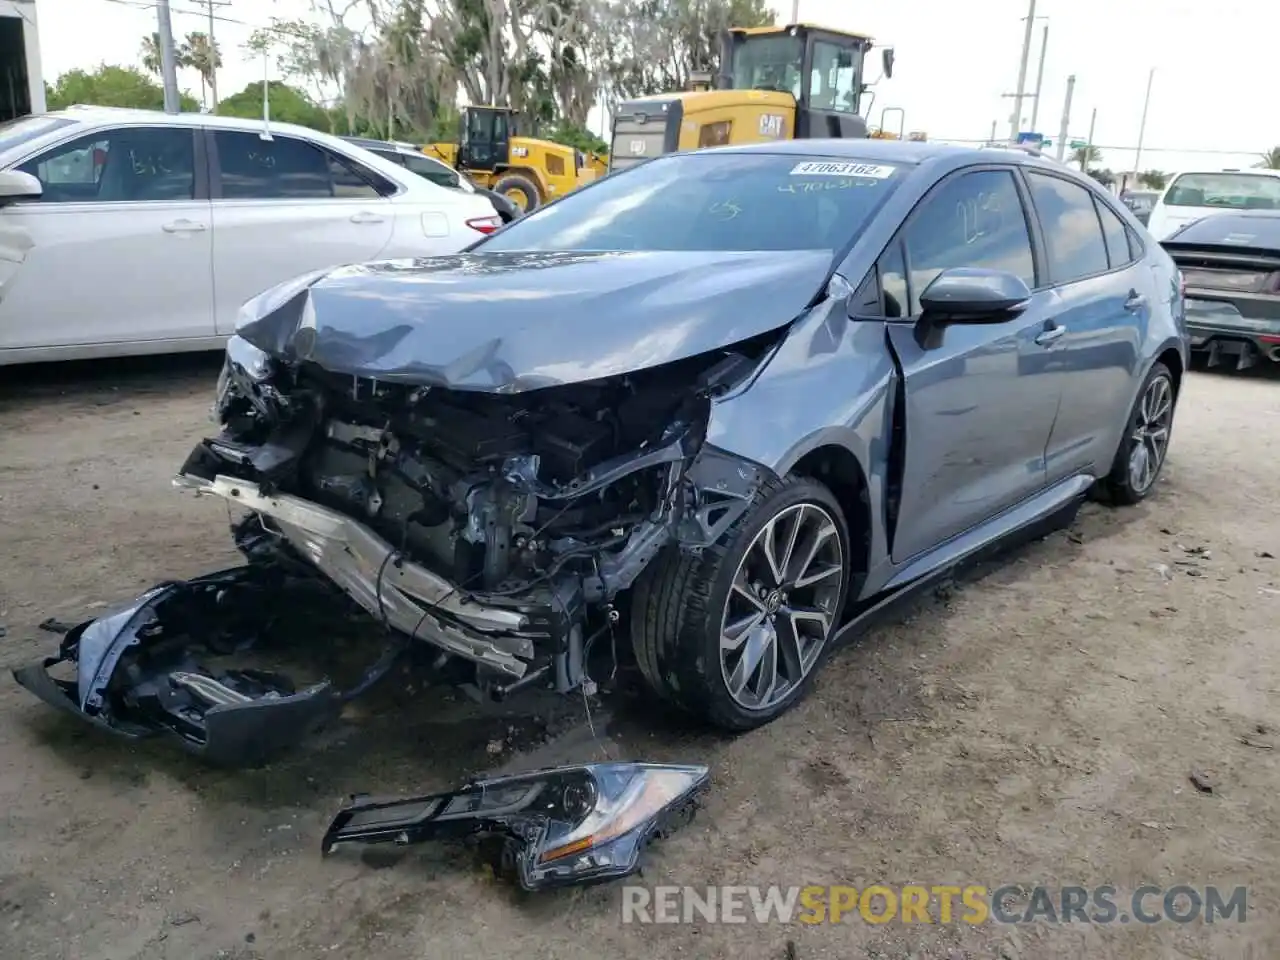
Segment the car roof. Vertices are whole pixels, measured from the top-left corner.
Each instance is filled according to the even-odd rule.
[[[1280,170],[1257,167],[1249,168],[1190,169],[1179,171],[1170,178],[1170,183],[1182,176],[1190,174],[1201,175],[1248,174],[1272,177],[1280,177]]]
[[[339,139],[366,149],[387,151],[418,156],[426,156],[412,144],[405,142],[380,140],[371,138],[344,136]]]
[[[970,146],[924,141],[889,140],[867,138],[844,139],[819,138],[765,142],[713,148],[715,152],[832,157],[900,164],[921,164],[929,160],[948,159],[958,163],[967,159],[977,162],[996,160],[1055,170],[1071,170],[1063,164],[1030,150],[1014,146]]]
[[[200,126],[238,130],[263,130],[263,120],[259,118],[247,118],[229,117],[205,113],[185,113],[169,114],[162,111],[131,108],[106,107],[94,105],[74,105],[58,111],[50,111],[46,116],[71,120],[77,122],[112,122],[127,121],[153,123],[180,126]],[[269,128],[284,133],[302,134],[329,138],[333,135],[308,127],[270,120],[268,124]]]

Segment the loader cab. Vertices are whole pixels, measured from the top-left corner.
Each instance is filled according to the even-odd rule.
[[[806,24],[730,29],[723,38],[721,88],[789,92],[796,100],[795,136],[799,138],[828,137],[848,138],[867,137],[867,126],[859,111],[864,91],[864,60],[873,43],[870,37]],[[889,51],[884,59],[885,75],[892,71],[892,55]]]
[[[483,171],[492,171],[498,166],[507,163],[513,123],[512,111],[506,108],[469,106],[463,109],[460,124],[461,133],[458,154],[458,166],[463,169]]]

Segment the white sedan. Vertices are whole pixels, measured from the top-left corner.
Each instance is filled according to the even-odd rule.
[[[239,306],[267,288],[301,274],[346,263],[455,253],[502,225],[484,197],[446,189],[336,137],[292,125],[218,117],[90,107],[75,108],[0,124],[0,365],[37,361],[215,349],[234,331]]]

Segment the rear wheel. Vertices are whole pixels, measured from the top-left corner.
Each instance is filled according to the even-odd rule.
[[[539,206],[539,194],[536,184],[524,175],[512,173],[503,176],[491,187],[494,191],[506,197],[519,208],[522,213],[530,212]]]
[[[791,478],[760,493],[754,506],[719,543],[692,557],[673,550],[653,563],[637,585],[632,606],[632,634],[637,660],[650,686],[663,697],[725,729],[739,731],[763,725],[791,707],[809,688],[837,625],[849,581],[850,551],[847,524],[837,500],[825,486],[809,478]]]
[[[1157,361],[1149,372],[1126,422],[1125,429],[1110,473],[1102,482],[1106,498],[1115,505],[1132,505],[1144,500],[1154,487],[1164,465],[1172,429],[1176,391],[1171,371],[1162,363]]]

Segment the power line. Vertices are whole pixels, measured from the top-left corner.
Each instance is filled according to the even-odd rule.
[[[207,10],[199,10],[171,7],[171,14],[186,16],[198,16],[207,20],[237,25],[293,38],[308,39],[308,35],[297,31],[285,29],[273,24],[258,24],[231,17],[220,15],[210,16]],[[141,10],[154,10],[157,3],[145,0],[102,0],[110,3]],[[229,5],[220,1],[217,6]],[[206,2],[206,0],[195,0],[195,2]]]

